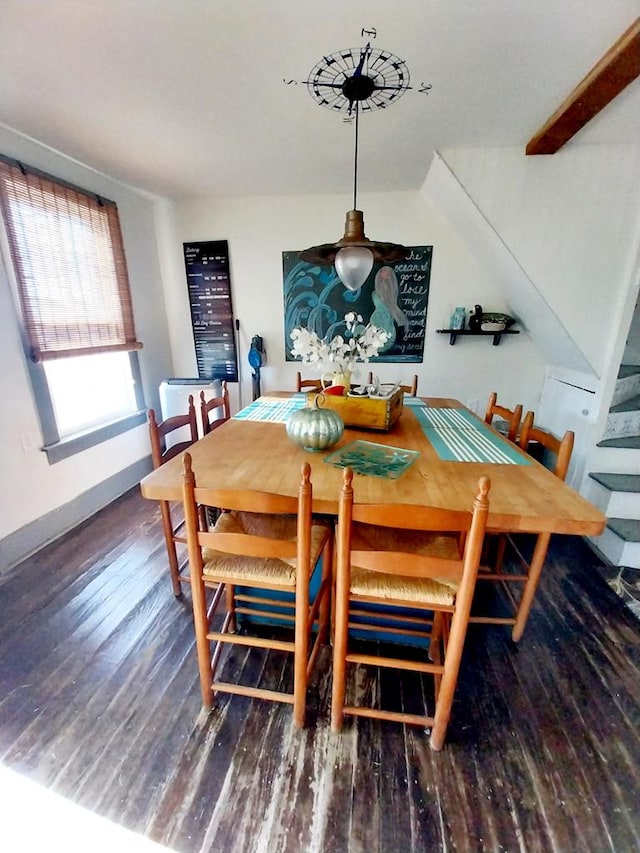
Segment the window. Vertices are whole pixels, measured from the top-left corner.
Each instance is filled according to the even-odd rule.
[[[0,203],[24,329],[24,339],[47,452],[51,462],[83,449],[144,420],[137,352],[142,346],[136,339],[129,283],[116,204],[11,160],[0,158]]]

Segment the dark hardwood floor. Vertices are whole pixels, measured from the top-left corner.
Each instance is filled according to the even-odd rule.
[[[506,628],[471,626],[446,746],[440,754],[432,753],[423,730],[371,720],[348,721],[342,736],[331,735],[328,722],[330,683],[329,653],[324,654],[311,697],[310,726],[302,732],[292,729],[290,707],[228,696],[208,718],[201,712],[188,592],[182,602],[172,596],[157,506],[132,491],[54,545],[0,579],[0,749],[2,763],[93,811],[179,851],[319,851],[323,853],[419,851],[632,851],[640,847],[640,626],[599,575],[596,557],[579,538],[556,537],[524,639],[515,647]],[[361,671],[359,686],[406,707],[432,700],[429,681]],[[265,685],[291,681],[291,670],[279,656],[233,651],[224,665],[262,678]]]

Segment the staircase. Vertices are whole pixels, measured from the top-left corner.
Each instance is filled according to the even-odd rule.
[[[608,452],[614,471],[590,473],[590,498],[608,517],[607,527],[603,535],[590,539],[596,548],[612,565],[640,568],[640,473],[636,473],[640,456],[640,366],[621,364],[603,438],[598,444],[598,448],[611,448]]]

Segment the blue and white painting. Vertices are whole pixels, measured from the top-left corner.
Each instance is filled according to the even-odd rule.
[[[388,332],[389,338],[384,348],[371,362],[387,362],[406,363],[423,361],[428,298],[433,246],[410,247],[408,258],[389,264],[376,264],[361,289],[349,291],[339,279],[333,266],[319,266],[299,260],[299,251],[283,251],[284,310],[285,324],[285,357],[287,361],[295,360],[290,351],[290,331],[297,327],[304,327],[316,332],[321,339],[344,333],[344,317],[350,310],[362,315],[364,324],[370,323]]]

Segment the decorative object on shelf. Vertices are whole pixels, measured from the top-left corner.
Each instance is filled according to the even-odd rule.
[[[317,452],[325,450],[335,445],[342,435],[344,430],[344,423],[340,415],[334,409],[321,407],[319,403],[324,401],[324,393],[314,394],[311,405],[293,412],[286,421],[286,431],[288,436],[292,441],[303,449],[310,452]]]
[[[362,315],[349,311],[344,318],[344,335],[338,334],[329,340],[321,339],[316,333],[305,328],[295,328],[290,332],[293,343],[291,353],[305,363],[315,364],[319,369],[324,383],[327,375],[333,375],[335,385],[343,386],[345,395],[350,390],[351,376],[358,362],[366,363],[379,352],[388,339],[388,333],[370,324],[364,326]]]
[[[515,318],[507,314],[500,312],[483,312],[482,317],[481,329],[484,331],[499,331],[508,329],[517,322]],[[502,328],[495,328],[499,326]]]
[[[483,321],[481,324],[481,331],[490,332],[502,332],[505,328],[505,323],[502,321]]]
[[[454,346],[458,335],[493,335],[493,345],[499,345],[502,334],[519,334],[519,331],[509,328],[517,322],[515,318],[502,312],[484,312],[481,305],[476,304],[469,317],[468,329],[464,329],[464,320],[461,326],[457,315],[459,311],[464,312],[464,309],[456,308],[451,317],[449,328],[437,329],[437,333],[448,333],[450,337],[450,344]]]
[[[472,313],[470,314],[468,324],[469,329],[475,331],[480,331],[483,319],[482,305],[476,304]],[[452,328],[456,328],[456,327],[452,325]]]
[[[484,336],[493,336],[493,346],[499,345],[502,335],[515,335],[519,334],[519,330],[509,329],[505,328],[496,331],[488,330],[482,330],[477,331],[466,329],[448,329],[438,329],[437,332],[443,334],[448,334],[450,337],[450,345],[455,345],[457,336],[469,336],[473,337]]]
[[[308,84],[309,92],[321,105],[340,112],[346,112],[355,125],[353,199],[353,209],[347,212],[343,237],[335,243],[313,246],[300,253],[300,259],[319,265],[334,265],[339,278],[349,290],[357,291],[367,279],[375,262],[388,263],[406,258],[410,251],[404,246],[393,243],[372,241],[365,236],[363,212],[357,209],[358,140],[360,113],[386,107],[396,101],[409,88],[409,72],[403,60],[387,51],[372,48],[368,42],[364,48],[343,50],[322,58],[312,70]]]
[[[463,329],[465,324],[466,316],[466,312],[464,307],[456,307],[451,316],[450,323],[450,328],[455,329]]]

